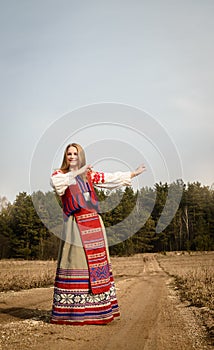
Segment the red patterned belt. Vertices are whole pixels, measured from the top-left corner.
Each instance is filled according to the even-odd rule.
[[[89,274],[91,290],[93,294],[99,294],[104,292],[109,291],[110,285],[110,280],[109,265],[107,257],[106,246],[102,227],[101,225],[99,216],[95,210],[80,209],[81,211],[74,214],[79,230],[87,261],[89,270]]]

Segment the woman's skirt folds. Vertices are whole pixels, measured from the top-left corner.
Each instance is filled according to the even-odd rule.
[[[82,243],[79,230],[75,219],[72,215],[64,224],[63,234],[59,249],[58,264],[56,274],[54,289],[53,306],[52,310],[51,323],[60,324],[80,325],[91,324],[106,324],[110,322],[114,319],[120,317],[112,273],[109,255],[105,230],[101,217],[100,220],[106,245],[107,258],[109,263],[110,277],[110,281],[109,290],[98,294],[93,294],[90,285],[89,270],[85,252]]]

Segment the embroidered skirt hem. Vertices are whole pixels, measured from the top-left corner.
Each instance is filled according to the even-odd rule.
[[[110,273],[111,286],[109,291],[98,294],[92,294],[89,288],[89,275],[88,270],[73,270],[57,268],[57,271],[54,290],[54,298],[52,312],[51,323],[60,324],[80,325],[91,324],[107,324],[120,316],[112,273]]]

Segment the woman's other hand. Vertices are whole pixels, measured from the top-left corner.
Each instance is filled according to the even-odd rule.
[[[81,168],[77,170],[78,175],[87,174],[87,172],[91,172],[92,171],[92,167],[89,163],[88,165],[86,165]]]
[[[135,171],[131,173],[131,178],[132,178],[139,175],[145,171],[146,171],[146,168],[144,164],[142,164],[139,166],[138,167]]]

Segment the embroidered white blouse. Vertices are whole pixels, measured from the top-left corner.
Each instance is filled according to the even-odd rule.
[[[110,190],[119,188],[123,186],[131,186],[131,172],[116,172],[112,173],[96,172],[93,171],[91,174],[91,178],[93,183],[95,187],[100,188],[102,188]],[[66,189],[69,185],[76,184],[76,180],[74,175],[72,171],[66,172],[68,173],[64,173],[60,170],[56,170],[52,175],[50,181],[51,186],[55,189],[58,195],[62,196],[65,192]]]

